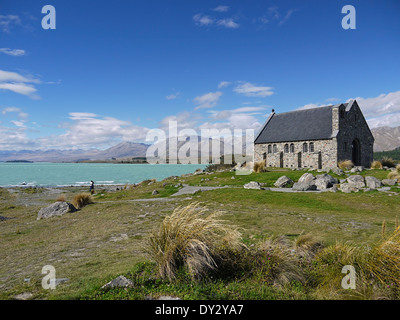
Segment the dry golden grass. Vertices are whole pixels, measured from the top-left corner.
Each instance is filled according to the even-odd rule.
[[[262,243],[257,247],[258,252],[264,252],[266,264],[263,268],[258,268],[259,277],[264,278],[275,286],[282,287],[293,281],[296,281],[300,283],[304,283],[306,278],[304,271],[301,267],[297,256],[293,254],[292,248],[288,240],[284,237],[271,237]]]
[[[265,164],[266,166],[266,163],[264,159],[263,161],[254,163],[253,171],[257,173],[264,172],[266,171]]]
[[[159,276],[162,278],[175,279],[177,272],[180,267],[185,267],[192,278],[200,278],[208,272],[217,268],[216,260],[221,260],[224,250],[237,249],[244,247],[241,241],[241,234],[235,226],[227,225],[224,221],[216,219],[223,213],[219,212],[214,212],[208,213],[206,208],[201,208],[198,203],[192,203],[185,207],[179,207],[175,209],[171,215],[166,217],[157,229],[152,232],[148,240],[145,250],[157,264]]]
[[[316,236],[309,233],[307,234],[303,234],[298,237],[295,241],[294,246],[295,246],[295,250],[301,255],[305,255],[314,256],[318,251],[322,249],[323,245],[322,240],[317,237]]]
[[[399,180],[400,178],[400,173],[396,170],[389,172],[387,177],[389,178],[387,179],[394,179]]]
[[[345,170],[350,170],[353,166],[354,168],[354,165],[352,161],[350,160],[341,160],[343,161],[339,161],[338,166],[340,169]]]
[[[66,200],[66,196],[63,194],[59,196],[56,200],[58,202],[65,202]]]
[[[88,193],[79,193],[74,197],[73,202],[72,204],[78,209],[80,209],[89,204],[92,204],[94,201],[92,195]]]
[[[386,166],[387,167],[392,168],[396,167],[396,165],[393,159],[389,157],[383,157],[381,160],[382,166]]]
[[[363,264],[363,273],[365,277],[378,282],[382,285],[389,286],[393,284],[400,287],[400,229],[398,226],[395,231],[387,238],[369,252]]]
[[[376,160],[372,162],[371,165],[371,169],[382,169],[383,167],[381,162],[377,160]]]

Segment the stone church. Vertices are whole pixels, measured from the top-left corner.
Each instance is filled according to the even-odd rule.
[[[254,162],[260,162],[264,160],[266,167],[299,168],[328,169],[337,167],[339,161],[350,160],[357,166],[370,167],[373,157],[373,150],[374,138],[356,100],[347,103],[301,110],[277,114],[273,111],[255,138],[254,145]]]

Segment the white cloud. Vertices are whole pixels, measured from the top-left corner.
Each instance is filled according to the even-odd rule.
[[[225,6],[221,5],[213,9],[213,11],[220,12],[225,12],[229,11],[229,6]]]
[[[36,143],[27,137],[26,132],[26,128],[24,127],[11,128],[3,126],[0,126],[0,150],[13,150],[30,149],[36,146]]]
[[[167,131],[169,128],[170,121],[174,121],[178,123],[177,124],[178,130],[187,129],[193,129],[196,127],[198,120],[202,118],[199,114],[195,114],[192,112],[183,112],[176,115],[174,115],[168,116],[162,119],[159,123],[161,129],[165,131]]]
[[[195,109],[195,110],[199,109],[212,108],[216,105],[219,99],[222,95],[222,92],[218,91],[216,92],[211,92],[195,98],[193,100],[196,105],[198,105]]]
[[[259,18],[252,20],[255,22],[260,22],[262,25],[266,25],[275,22],[280,26],[287,22],[291,17],[293,13],[297,11],[297,9],[289,9],[283,17],[281,13],[280,14],[278,7],[274,6],[269,8],[268,9],[266,14],[265,14]]]
[[[39,98],[36,94],[37,90],[32,84],[37,84],[41,83],[39,79],[28,78],[19,74],[15,72],[12,72],[0,70],[0,89],[11,91],[20,94],[28,96],[32,98]]]
[[[21,110],[20,108],[14,107],[7,107],[2,110],[2,114],[4,115],[8,113],[16,112],[20,112]]]
[[[65,128],[67,132],[57,136],[46,137],[41,140],[41,144],[47,147],[66,148],[70,148],[107,147],[121,141],[135,141],[144,140],[146,134],[148,129],[143,127],[137,126],[128,121],[120,120],[112,117],[100,116],[93,113],[75,112],[70,112],[69,117],[72,123],[64,123],[61,127]]]
[[[19,49],[2,48],[0,48],[0,52],[4,53],[5,54],[12,56],[22,56],[26,54],[25,50]]]
[[[166,98],[168,100],[173,100],[177,98],[180,94],[180,92],[176,92],[178,93],[167,95]]]
[[[6,33],[9,33],[12,27],[16,25],[20,25],[21,23],[21,18],[20,20],[19,16],[13,15],[0,15],[0,30]]]
[[[400,91],[397,91],[386,94],[382,94],[376,97],[368,98],[364,98],[360,97],[354,98],[357,102],[361,109],[371,128],[382,126],[389,126],[391,127],[400,126]]]
[[[400,112],[400,91],[393,92],[386,94],[382,94],[376,97],[368,98],[364,98],[360,97],[349,99],[348,101],[353,99],[357,100],[357,101],[363,112],[365,117],[375,117]]]
[[[4,115],[6,115],[9,113],[17,113],[17,116],[19,120],[19,122],[23,122],[24,123],[28,120],[26,119],[30,116],[26,113],[22,112],[20,108],[14,107],[6,107],[5,109],[4,107],[1,113]]]
[[[281,25],[288,21],[292,15],[296,10],[297,9],[290,9],[286,14],[283,19],[279,21],[279,25]]]
[[[193,18],[193,19],[197,25],[204,26],[212,25],[215,21],[214,19],[208,16],[200,14],[196,14]]]
[[[373,128],[381,126],[389,126],[391,127],[400,126],[400,90],[395,92],[388,93],[386,94],[382,94],[376,97],[367,98],[357,97],[348,99],[346,102],[349,102],[351,100],[356,100],[362,111],[364,116],[369,124],[370,128]],[[303,109],[315,108],[325,106],[324,104],[319,104],[311,103],[298,108],[298,110]],[[325,101],[337,101],[338,99],[334,98],[330,98]]]
[[[249,97],[265,97],[273,95],[275,93],[271,90],[274,88],[262,86],[257,86],[248,82],[246,82],[238,85],[234,90],[237,93],[242,94]]]
[[[222,19],[217,21],[217,25],[223,26],[228,28],[232,28],[235,29],[240,27],[240,25],[238,23],[234,22],[232,18],[228,18],[226,19]]]
[[[237,28],[241,26],[237,23],[231,18],[220,19],[216,19],[207,15],[199,14],[193,15],[193,19],[197,25],[202,26],[210,26],[216,24],[214,25],[222,26],[228,28],[236,29]]]
[[[13,123],[15,126],[20,127],[24,127],[22,128],[26,127],[25,124],[25,122],[23,121],[12,120],[11,123]]]
[[[231,83],[232,82],[225,81],[221,81],[218,86],[219,89],[222,88],[229,86]]]

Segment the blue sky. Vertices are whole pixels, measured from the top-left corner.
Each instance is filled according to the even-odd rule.
[[[259,129],[273,107],[277,113],[308,107],[335,104],[357,98],[371,128],[381,126],[400,126],[400,2],[396,0],[330,0],[274,1],[262,0],[240,1],[172,0],[154,1],[118,0],[114,1],[0,0],[0,150],[62,148],[105,148],[121,141],[144,141],[146,134],[150,129],[167,127],[169,120],[177,120],[179,128],[190,128],[198,131],[202,128]],[[52,4],[56,10],[56,30],[42,29],[42,6]],[[351,4],[356,10],[356,29],[342,29],[342,7]]]

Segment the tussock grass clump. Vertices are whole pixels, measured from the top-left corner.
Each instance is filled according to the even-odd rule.
[[[254,163],[253,170],[254,172],[258,173],[262,172],[266,172],[266,168],[265,167],[266,163],[265,160],[262,161]]]
[[[73,205],[78,209],[80,209],[89,204],[90,204],[94,203],[92,195],[88,193],[80,193],[76,195],[73,200]]]
[[[386,166],[387,167],[392,168],[396,167],[396,165],[393,159],[389,157],[386,157],[386,156],[381,159],[382,166]]]
[[[294,253],[289,243],[285,237],[269,238],[258,246],[254,259],[256,263],[255,269],[256,274],[255,276],[272,284],[279,287],[282,287],[294,281],[301,283],[305,283],[306,279],[306,275],[302,267],[298,258]]]
[[[307,255],[312,257],[316,254],[323,248],[323,244],[321,240],[317,237],[315,235],[309,234],[301,234],[295,241],[294,246],[297,253],[303,256]]]
[[[371,250],[368,255],[363,267],[363,273],[371,279],[376,281],[380,284],[386,286],[396,285],[400,289],[400,229],[398,226],[395,231],[385,240]]]
[[[371,165],[371,169],[382,169],[383,167],[382,163],[381,162],[381,161],[376,160],[372,162]]]
[[[393,179],[400,180],[400,164],[398,164],[395,169],[396,170],[391,169],[393,170],[388,174],[388,179]]]
[[[166,217],[158,228],[151,233],[145,250],[157,264],[158,273],[161,278],[172,280],[176,278],[177,273],[181,267],[184,267],[192,278],[201,278],[211,271],[215,270],[218,266],[216,261],[223,261],[224,252],[232,250],[239,250],[245,246],[241,240],[241,234],[236,227],[226,224],[224,221],[217,219],[223,212],[210,212],[205,208],[201,208],[198,203],[193,203],[185,207],[179,207],[174,210],[172,214]]]
[[[66,196],[63,194],[59,196],[56,200],[58,202],[65,202],[66,200]]]
[[[345,170],[349,170],[354,167],[354,165],[352,161],[350,160],[341,160],[343,161],[339,161],[338,166],[340,169]]]

